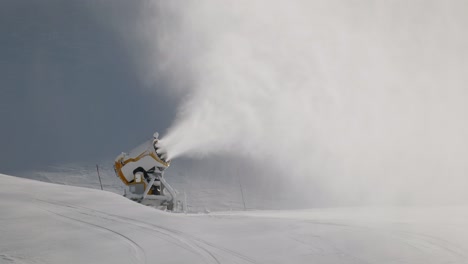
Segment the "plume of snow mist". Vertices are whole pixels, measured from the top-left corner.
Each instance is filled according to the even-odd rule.
[[[468,38],[464,31],[468,24],[465,14],[468,8],[464,1],[370,1],[352,2],[344,0],[320,1],[237,1],[231,4],[222,1],[203,0],[199,1],[159,1],[147,3],[143,12],[146,28],[142,31],[151,40],[153,56],[149,56],[149,67],[155,74],[168,78],[172,93],[181,99],[177,118],[161,143],[168,151],[169,158],[181,156],[204,156],[213,154],[234,153],[261,161],[305,186],[311,181],[321,186],[332,198],[371,201],[413,201],[424,202],[432,200],[465,201],[466,174],[468,170],[468,88]]]

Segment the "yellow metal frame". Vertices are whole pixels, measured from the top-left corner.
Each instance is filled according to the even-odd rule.
[[[122,160],[125,158],[122,158],[118,160],[114,163],[114,168],[117,175],[122,181],[125,185],[129,186],[130,185],[134,185],[143,183],[145,190],[147,183],[143,180],[142,182],[138,183],[135,181],[131,183],[127,181],[125,177],[122,172],[122,167],[131,162],[135,162],[143,158],[148,156],[152,158],[156,161],[167,167],[171,166],[170,165],[170,161],[166,162],[161,159],[156,155],[152,152],[147,150],[135,158],[130,158],[126,160]],[[151,190],[149,194],[153,194]]]

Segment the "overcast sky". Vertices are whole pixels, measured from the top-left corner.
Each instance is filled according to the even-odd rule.
[[[152,136],[153,131],[167,129],[175,113],[174,102],[163,94],[163,83],[151,83],[151,93],[137,72],[134,53],[130,48],[134,32],[132,28],[138,12],[134,1],[97,1],[93,0],[67,1],[27,1],[5,0],[0,3],[0,172],[47,167],[48,165],[79,161],[88,162],[110,159]],[[162,93],[153,93],[159,88]]]

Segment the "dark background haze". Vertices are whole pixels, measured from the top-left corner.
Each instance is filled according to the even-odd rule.
[[[135,1],[97,1],[93,0],[77,1],[25,1],[8,0],[0,2],[0,149],[0,172],[6,173],[18,170],[40,168],[55,164],[74,161],[92,162],[113,157],[122,151],[131,148],[151,136],[153,131],[165,129],[173,118],[175,108],[171,98],[164,95],[161,83],[143,84],[138,77],[135,60],[128,45],[133,37],[135,22],[138,12]],[[148,90],[146,86],[151,86],[152,92]],[[161,89],[161,93],[153,92]],[[133,42],[134,47],[139,43]]]

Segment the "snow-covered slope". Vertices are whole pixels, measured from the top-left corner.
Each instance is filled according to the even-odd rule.
[[[104,191],[46,183],[0,175],[0,263],[248,263],[422,263],[468,263],[468,207],[440,208],[368,208],[322,209],[299,211],[263,211],[218,213],[198,215],[173,214],[160,211],[134,203],[117,194]]]
[[[288,197],[283,193],[279,194],[266,185],[274,183],[280,185],[277,179],[263,181],[245,177],[241,179],[239,175],[229,173],[228,166],[218,170],[214,170],[208,175],[196,165],[175,164],[165,174],[166,179],[182,196],[187,198],[188,212],[203,212],[207,209],[213,211],[244,210],[244,205],[249,209],[279,209],[290,208],[291,203],[299,205],[298,199]],[[95,164],[85,163],[69,163],[50,166],[40,169],[24,171],[18,171],[12,175],[25,178],[66,185],[100,189],[100,185]],[[111,161],[99,163],[99,170],[104,190],[124,195],[124,185],[115,174]],[[192,167],[189,171],[188,167]]]

